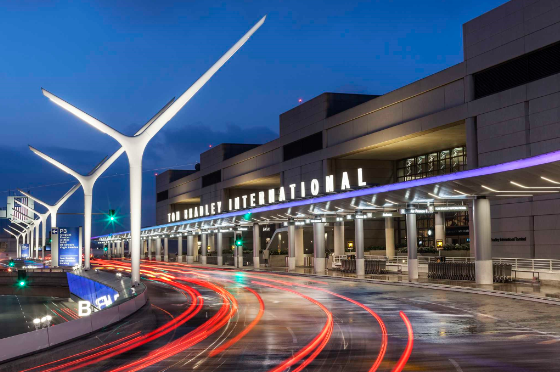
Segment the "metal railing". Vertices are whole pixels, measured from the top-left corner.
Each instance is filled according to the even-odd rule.
[[[493,264],[511,264],[513,270],[521,271],[548,272],[560,272],[560,260],[550,259],[509,258],[503,258],[497,257],[492,259]],[[396,256],[390,259],[385,256],[366,255],[363,257],[367,260],[386,260],[387,264],[407,266],[408,262],[408,256]],[[475,257],[445,257],[446,262],[460,263],[475,262]],[[418,264],[428,265],[428,263],[436,261],[439,257],[418,256]],[[342,260],[348,259],[348,255],[338,255],[333,257],[333,266],[339,266]]]
[[[493,263],[506,263],[512,265],[513,270],[536,271],[552,272],[556,271],[560,271],[560,260],[550,259],[537,259],[515,258],[493,258]]]

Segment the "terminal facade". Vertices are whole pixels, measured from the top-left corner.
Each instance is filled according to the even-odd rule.
[[[368,186],[385,185],[494,165],[560,150],[560,3],[556,1],[513,0],[463,25],[464,62],[381,96],[334,93],[324,93],[280,115],[279,138],[261,145],[239,144],[221,144],[201,154],[199,170],[170,170],[157,176],[157,225],[190,220],[193,210],[210,215],[237,209],[234,202],[260,204],[258,199],[274,190],[276,204],[284,192],[289,203],[292,190],[309,196],[329,194],[328,176],[332,176],[335,192],[344,191],[345,174],[352,189],[359,188],[361,182]],[[524,196],[519,194],[490,199],[492,250],[492,257],[560,258],[560,198],[554,194]],[[466,201],[467,209],[416,215],[416,231],[418,250],[445,245],[459,245],[467,249],[473,239],[472,202]],[[384,201],[380,204],[392,215],[364,219],[363,249],[391,256],[407,243],[405,215],[399,213],[403,201]],[[326,251],[338,254],[352,254],[355,241],[353,221],[325,223]],[[281,218],[290,219],[285,214],[274,220],[261,222],[261,248],[282,249],[287,243],[281,232],[286,230]],[[304,253],[312,254],[314,234],[311,227],[299,227]]]

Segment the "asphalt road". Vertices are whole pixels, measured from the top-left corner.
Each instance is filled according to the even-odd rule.
[[[557,319],[559,308],[554,306],[495,297],[376,284],[344,282],[326,278],[314,281],[308,278],[268,273],[255,273],[208,269],[176,264],[150,263],[143,265],[145,272],[150,300],[147,306],[120,323],[72,343],[1,365],[1,371],[79,370],[84,371],[138,370],[159,371],[189,370],[204,371],[270,371],[274,370],[355,371],[560,371],[560,323]]]
[[[0,295],[0,339],[35,330],[33,320],[37,318],[40,319],[49,315],[53,318],[49,324],[54,325],[78,318],[76,303],[72,302],[65,298],[43,297],[8,295]]]

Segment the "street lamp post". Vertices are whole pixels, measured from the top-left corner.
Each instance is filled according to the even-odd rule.
[[[84,194],[84,266],[86,270],[90,270],[91,235],[92,208],[93,192],[93,188],[95,183],[98,179],[120,156],[126,150],[122,147],[111,156],[102,160],[88,175],[82,175],[31,146],[28,147],[39,156],[55,166],[76,178],[81,184]],[[174,102],[174,98],[135,134],[140,134],[149,126]]]
[[[67,200],[80,186],[80,184],[76,184],[61,198],[53,205],[48,204],[29,194],[23,191],[18,189],[21,194],[31,199],[47,208],[49,211],[51,219],[51,230],[53,227],[57,227],[57,213],[59,209]],[[51,267],[58,267],[58,251],[51,248]]]
[[[42,224],[42,241],[41,258],[44,262],[44,258],[46,243],[46,225],[47,219],[50,214],[50,213],[49,209],[46,213],[40,213],[35,210],[30,208],[24,204],[17,200],[13,200],[17,203],[25,207],[34,213],[38,216],[40,220],[40,224]]]
[[[4,229],[4,231],[5,231],[16,238],[16,255],[19,259],[20,255],[19,240],[19,239],[22,234],[23,233],[17,234],[7,229]]]
[[[24,221],[19,219],[15,217],[12,217],[13,219],[19,221],[17,222],[11,221],[13,222],[25,229],[26,232],[29,238],[28,237],[29,243],[29,258],[33,258],[33,231],[36,226],[37,221],[36,220]]]
[[[141,214],[142,170],[142,160],[145,148],[149,142],[163,127],[166,123],[174,117],[177,113],[206,83],[237,51],[254,33],[264,22],[265,16],[255,25],[205,73],[150,125],[140,134],[135,136],[127,136],[89,115],[49,92],[43,89],[43,94],[55,103],[97,129],[107,134],[120,143],[129,160],[130,178],[130,211],[131,219],[130,223],[131,237],[131,271],[132,281],[135,285],[140,282],[140,256]]]

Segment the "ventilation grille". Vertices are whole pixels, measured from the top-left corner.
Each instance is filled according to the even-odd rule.
[[[559,73],[560,73],[560,42],[501,64],[474,74],[475,92],[475,99],[481,98],[490,95]]]

